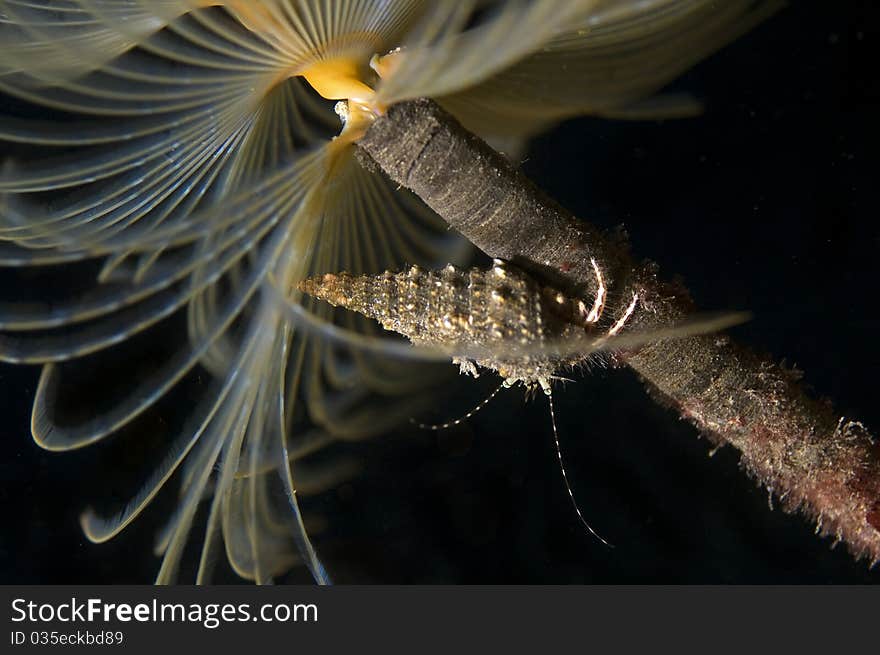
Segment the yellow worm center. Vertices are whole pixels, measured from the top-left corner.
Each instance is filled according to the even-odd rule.
[[[377,116],[384,114],[387,108],[376,102],[376,93],[366,80],[373,77],[370,68],[381,78],[386,78],[394,73],[403,55],[399,49],[382,56],[374,55],[368,62],[363,53],[369,51],[371,47],[381,47],[377,37],[366,33],[341,35],[323,48],[324,56],[304,66],[280,75],[279,82],[291,75],[301,76],[323,98],[342,101],[335,109],[343,121],[343,127],[340,133],[334,140],[334,146],[340,151],[361,138]],[[201,7],[224,6],[245,27],[253,32],[265,34],[282,34],[285,28],[275,13],[263,3],[252,0],[196,0]],[[352,54],[327,55],[329,53],[347,51]]]

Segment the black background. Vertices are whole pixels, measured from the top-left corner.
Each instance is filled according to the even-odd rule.
[[[673,87],[696,94],[707,104],[704,116],[686,121],[635,123],[584,119],[568,122],[535,142],[523,166],[527,174],[572,211],[605,228],[624,222],[637,255],[656,260],[667,275],[680,274],[702,308],[717,310],[749,309],[755,320],[734,330],[738,338],[801,367],[816,394],[833,398],[838,412],[880,430],[876,380],[879,361],[877,343],[878,159],[874,125],[880,108],[880,79],[875,72],[880,13],[866,0],[859,2],[798,2],[681,78]],[[628,372],[599,370],[555,392],[557,418],[571,482],[587,519],[617,547],[609,550],[584,531],[574,514],[559,475],[545,399],[525,403],[521,391],[506,391],[466,425],[437,434],[405,430],[359,447],[366,464],[364,474],[313,504],[328,526],[316,543],[338,582],[569,583],[852,583],[880,581],[880,575],[815,535],[807,521],[768,508],[766,494],[738,470],[736,454],[727,449],[708,459],[709,445],[673,414],[654,405]],[[99,489],[107,461],[96,450],[58,456],[40,451],[28,437],[28,417],[37,369],[0,366],[0,508],[0,579],[4,582],[150,582],[160,564],[151,554],[153,524],[147,517],[110,544],[94,546],[81,537],[76,516]],[[462,413],[495,386],[486,376],[477,381],[461,378],[452,400],[424,419],[441,421]],[[293,571],[285,581],[307,581],[304,571]]]

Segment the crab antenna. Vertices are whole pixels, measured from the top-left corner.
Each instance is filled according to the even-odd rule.
[[[591,534],[603,544],[612,549],[614,546],[601,537],[587,522],[583,516],[571,488],[563,461],[561,451],[556,422],[552,393],[548,387],[545,391],[549,401],[552,426],[557,455],[563,480],[572,503],[577,515],[582,523]]]
[[[500,391],[505,386],[503,382],[495,388],[490,395],[483,400],[477,405],[463,416],[453,421],[440,424],[431,424],[419,423],[411,419],[411,422],[416,424],[421,429],[426,430],[437,431],[447,429],[460,424],[467,420],[486,406]]]

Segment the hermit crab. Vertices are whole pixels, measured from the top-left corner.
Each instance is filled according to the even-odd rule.
[[[0,136],[5,157],[0,179],[0,266],[6,281],[0,309],[0,361],[42,366],[30,423],[35,442],[49,451],[72,451],[108,440],[154,435],[137,459],[119,467],[121,482],[106,506],[84,509],[80,525],[90,542],[110,541],[161,496],[172,499],[153,549],[162,558],[156,582],[209,581],[221,550],[237,575],[264,584],[302,563],[321,584],[332,580],[311,540],[299,499],[334,486],[354,470],[345,463],[310,462],[335,444],[377,435],[415,415],[433,386],[417,357],[393,357],[375,323],[314,301],[296,289],[302,280],[347,269],[355,277],[418,263],[427,268],[468,264],[471,250],[425,206],[355,157],[358,139],[391,105],[416,97],[433,97],[471,129],[510,155],[521,152],[528,139],[561,119],[581,115],[664,118],[692,115],[699,106],[690,96],[660,93],[668,82],[775,11],[779,3],[748,0],[532,0],[446,2],[347,0],[2,1],[0,5]],[[602,297],[583,307],[567,297],[556,308],[595,324],[606,319]],[[559,361],[524,371],[505,363],[508,379],[546,386]],[[157,429],[153,422],[169,398],[183,398],[188,411]],[[626,303],[604,330],[613,337],[626,326]],[[185,549],[196,542],[196,569],[180,576]],[[342,331],[342,341],[303,327],[316,322]],[[541,304],[556,301],[538,292]]]

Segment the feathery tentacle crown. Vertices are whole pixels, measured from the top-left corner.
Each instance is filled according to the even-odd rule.
[[[115,433],[134,433],[167,396],[198,393],[193,407],[147,460],[128,503],[83,513],[85,535],[97,542],[110,539],[136,519],[159,493],[176,494],[175,509],[155,545],[163,558],[158,582],[174,581],[199,507],[208,506],[197,581],[208,580],[221,547],[238,575],[266,583],[299,561],[322,583],[330,580],[309,539],[300,500],[308,493],[319,493],[356,469],[345,459],[328,468],[311,456],[344,440],[371,436],[416,413],[432,381],[408,362],[363,346],[386,344],[375,323],[289,292],[308,275],[346,269],[358,276],[415,261],[427,266],[464,259],[461,244],[426,207],[353,158],[353,143],[382,109],[407,98],[435,97],[469,127],[497,143],[519,142],[551,122],[578,113],[665,116],[686,113],[694,106],[689,99],[643,102],[675,76],[767,15],[778,3],[773,0],[532,0],[441,2],[422,0],[0,0],[0,140],[10,160],[0,169],[0,274],[14,277],[24,268],[31,281],[26,298],[15,294],[22,285],[0,284],[0,361],[43,365],[32,414],[32,434],[39,445],[57,451],[82,448]],[[186,338],[169,340],[169,353],[149,359],[144,336],[169,325]],[[136,374],[118,371],[111,384],[82,385],[77,377],[86,370],[102,381],[105,369],[121,360]],[[51,280],[77,279],[75,290],[58,295]],[[343,130],[324,99],[341,100]],[[325,339],[331,327],[353,336],[346,343]],[[84,417],[64,415],[73,406],[93,408]],[[306,313],[324,332],[302,329]],[[31,292],[38,277],[47,291]]]

